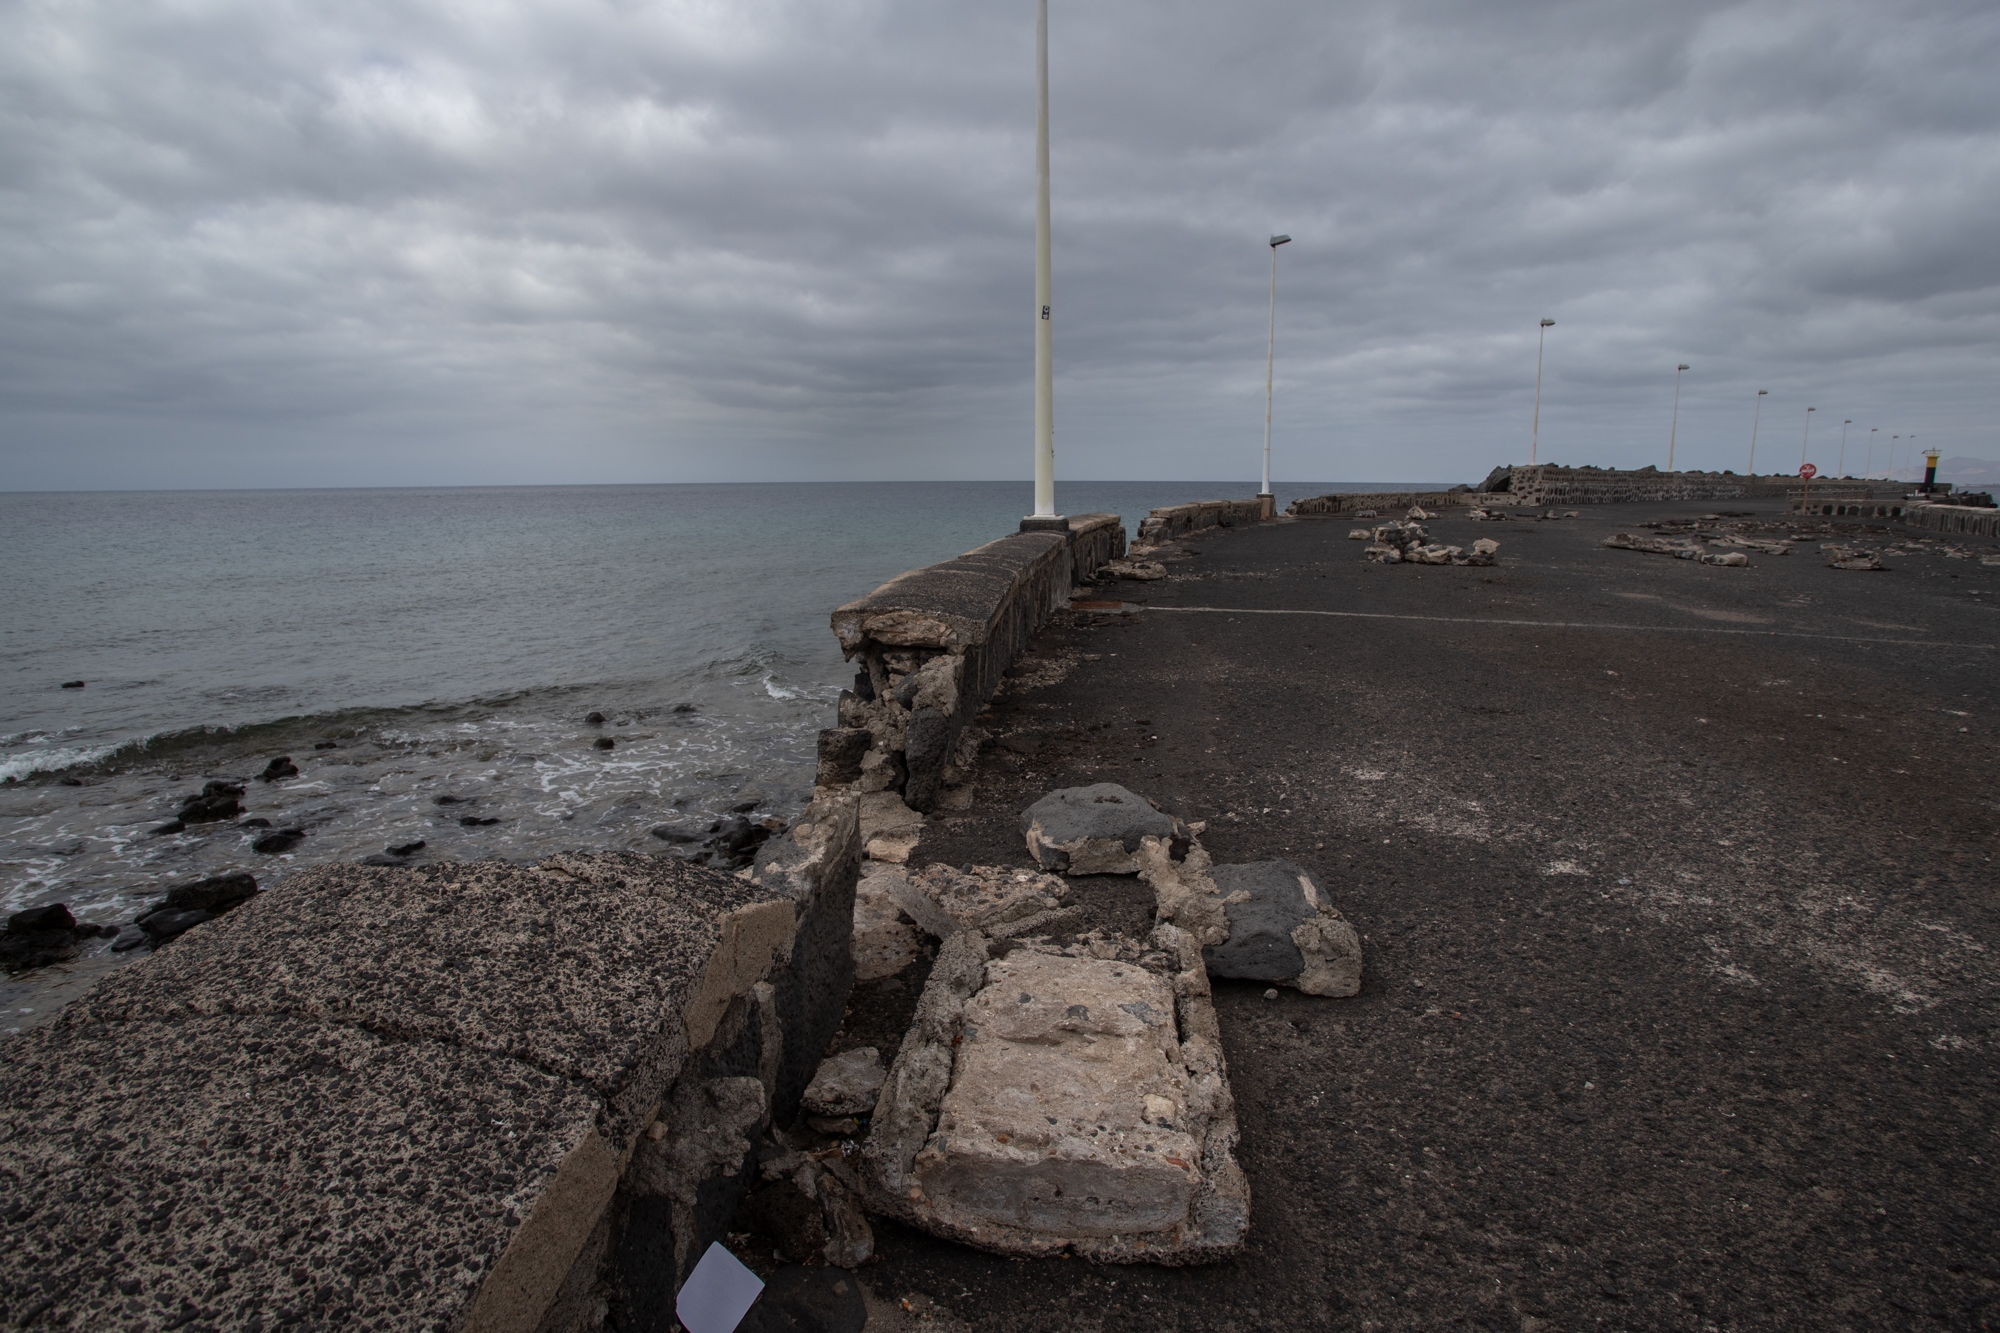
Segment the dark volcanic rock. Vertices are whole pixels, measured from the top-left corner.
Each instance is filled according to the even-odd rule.
[[[594,747],[601,750],[609,750],[614,748],[616,743],[615,738],[608,736],[600,736],[593,741]]]
[[[596,711],[591,711],[586,715],[585,722],[589,725],[602,725],[605,721],[605,716],[602,712]]]
[[[388,855],[399,857],[406,857],[426,847],[426,840],[419,839],[411,842],[390,846],[385,849]]]
[[[222,914],[259,893],[255,878],[250,873],[238,871],[210,877],[192,883],[171,888],[162,906],[186,909],[203,909]]]
[[[156,946],[175,938],[194,926],[211,920],[218,914],[204,909],[181,909],[165,908],[146,914],[135,923],[151,940]]]
[[[149,831],[154,836],[177,834],[185,831],[185,824],[177,819],[158,826]]]
[[[1022,812],[1019,822],[1030,849],[1044,870],[1064,870],[1070,873],[1136,873],[1139,863],[1132,857],[1146,836],[1168,839],[1177,855],[1187,846],[1187,831],[1179,821],[1155,809],[1148,800],[1115,783],[1099,783],[1086,786],[1060,789],[1046,795]]]
[[[315,751],[320,751],[339,748],[337,742],[332,741],[316,742],[314,746]]]
[[[0,966],[11,972],[62,962],[75,956],[81,932],[66,905],[58,903],[18,912],[9,917],[4,935],[0,935]],[[89,934],[96,934],[93,926]]]
[[[441,806],[463,803],[469,803],[469,799],[450,794],[444,794],[434,798],[434,804]]]
[[[367,855],[357,863],[364,866],[391,867],[401,867],[408,864],[405,858],[399,857],[387,852]]]
[[[262,817],[252,817],[240,821],[238,827],[243,829],[258,828],[271,828],[272,824],[269,819]]]
[[[85,784],[82,779],[71,776],[65,776],[58,779],[59,785],[79,787]]]
[[[1317,906],[1308,902],[1299,880],[1304,871],[1291,861],[1276,860],[1242,865],[1215,865],[1209,873],[1224,901],[1230,935],[1225,943],[1204,947],[1203,954],[1209,975],[1229,979],[1283,982],[1297,976],[1304,968],[1304,958],[1291,937],[1296,926],[1317,916]]]
[[[818,765],[816,783],[823,786],[837,786],[858,780],[861,775],[861,763],[872,743],[872,734],[864,728],[843,728],[825,729],[818,733],[817,750]]]
[[[207,782],[201,793],[185,799],[177,816],[182,823],[212,822],[234,818],[242,812],[240,800],[245,791],[241,785],[219,780]]]
[[[298,844],[306,836],[302,830],[295,828],[282,828],[256,839],[252,844],[252,851],[262,854],[275,854],[288,851]]]
[[[86,687],[86,682],[80,680],[62,683],[61,689],[82,689]]]
[[[111,945],[112,952],[124,952],[148,944],[151,938],[142,927],[132,924],[118,930]]]
[[[653,827],[650,831],[652,836],[672,844],[690,844],[697,841],[698,835],[675,825],[661,824]]]
[[[289,756],[281,756],[271,760],[259,776],[259,780],[268,783],[284,778],[298,775],[299,771]]]
[[[481,827],[495,825],[502,821],[497,817],[484,817],[467,815],[459,818],[459,825],[466,827]]]
[[[692,714],[698,711],[694,705],[688,703],[684,703],[675,706],[672,711],[676,714]]]

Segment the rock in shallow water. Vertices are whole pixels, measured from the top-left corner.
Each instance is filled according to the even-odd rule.
[[[268,783],[299,775],[299,771],[289,756],[281,756],[271,760],[259,775],[259,780]]]
[[[8,919],[4,934],[0,934],[0,966],[11,973],[67,961],[76,955],[79,941],[85,934],[64,904],[58,903],[14,913]],[[95,936],[97,927],[88,927],[88,935]]]

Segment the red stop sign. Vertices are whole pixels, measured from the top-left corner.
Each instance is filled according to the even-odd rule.
[[[1804,478],[1809,479],[1813,478],[1816,474],[1817,470],[1815,465],[1807,463],[1802,465],[1799,471],[1799,475]]]

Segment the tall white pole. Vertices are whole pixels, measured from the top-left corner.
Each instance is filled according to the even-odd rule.
[[[1806,410],[1804,436],[1802,440],[1801,467],[1807,463],[1807,452],[1809,448],[1810,420],[1811,414],[1816,411],[1816,407],[1808,406]]]
[[[1864,475],[1873,480],[1872,461],[1872,454],[1875,434],[1879,428],[1871,428],[1869,434],[1867,461]]]
[[[1267,386],[1263,449],[1262,483],[1259,496],[1272,495],[1270,477],[1270,450],[1274,369],[1275,325],[1275,282],[1277,247],[1274,239],[1270,248],[1271,254],[1269,323],[1267,335]]]
[[[1674,470],[1675,443],[1677,435],[1677,421],[1678,395],[1681,382],[1681,374],[1691,367],[1684,363],[1677,365],[1676,383],[1673,412],[1670,428],[1670,445],[1667,471],[1671,474]]]
[[[1051,277],[1047,0],[1038,0],[1036,39],[1038,91],[1036,159],[1037,175],[1036,230],[1035,453],[1035,517],[1055,517],[1053,448]]]
[[[1753,413],[1753,432],[1750,447],[1750,457],[1748,469],[1748,476],[1755,477],[1754,460],[1758,429],[1758,423],[1761,411],[1761,398],[1768,395],[1768,391],[1760,389],[1756,393],[1756,409]]]
[[[1533,423],[1531,438],[1531,466],[1538,462],[1539,403],[1542,379],[1543,353],[1546,329],[1554,324],[1553,320],[1544,318],[1540,322],[1540,329],[1538,336],[1537,374]]]
[[[1844,477],[1844,459],[1845,441],[1848,429],[1851,424],[1851,419],[1844,419],[1837,469],[1837,475]]]

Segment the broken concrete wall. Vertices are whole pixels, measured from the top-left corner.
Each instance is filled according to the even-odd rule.
[[[832,626],[847,659],[860,663],[854,690],[842,694],[838,727],[821,733],[819,785],[829,787],[859,782],[863,792],[898,791],[910,809],[926,813],[935,808],[940,789],[954,777],[960,738],[1033,634],[1069,601],[1071,588],[1125,552],[1125,532],[1116,514],[1070,517],[1064,529],[1019,532],[938,565],[906,573],[833,613]]]
[[[1151,544],[1180,537],[1214,527],[1246,526],[1260,521],[1264,518],[1263,500],[1254,498],[1248,500],[1196,502],[1177,506],[1154,508],[1141,523],[1137,539],[1140,544]]]
[[[1740,476],[1729,472],[1662,472],[1652,467],[1630,470],[1534,465],[1496,469],[1468,503],[1489,503],[1497,493],[1514,495],[1518,504],[1551,505],[1796,497],[1801,487],[1797,475]],[[1887,484],[1839,480],[1814,485],[1850,489],[1856,498],[1900,492]]]
[[[10,1317],[54,1328],[253,1326],[254,1321],[362,1329],[564,1330],[594,1325],[611,1299],[628,1303],[629,1326],[671,1328],[677,1283],[735,1206],[748,1140],[771,1114],[794,1109],[844,1003],[858,841],[853,801],[821,801],[794,835],[762,848],[755,879],[738,878],[669,858],[619,854],[559,856],[535,865],[448,863],[418,868],[314,867],[106,979],[51,1024],[14,1040],[0,1081],[0,1211],[19,1222],[0,1254],[0,1296]]]
[[[1296,516],[1331,515],[1351,515],[1367,509],[1382,514],[1400,513],[1412,507],[1435,509],[1492,501],[1492,496],[1478,496],[1467,487],[1461,486],[1442,491],[1333,493],[1296,500],[1285,511]],[[1502,499],[1501,503],[1519,503]]]
[[[1936,504],[1911,504],[1900,517],[1906,526],[1962,535],[2000,538],[2000,509]]]

